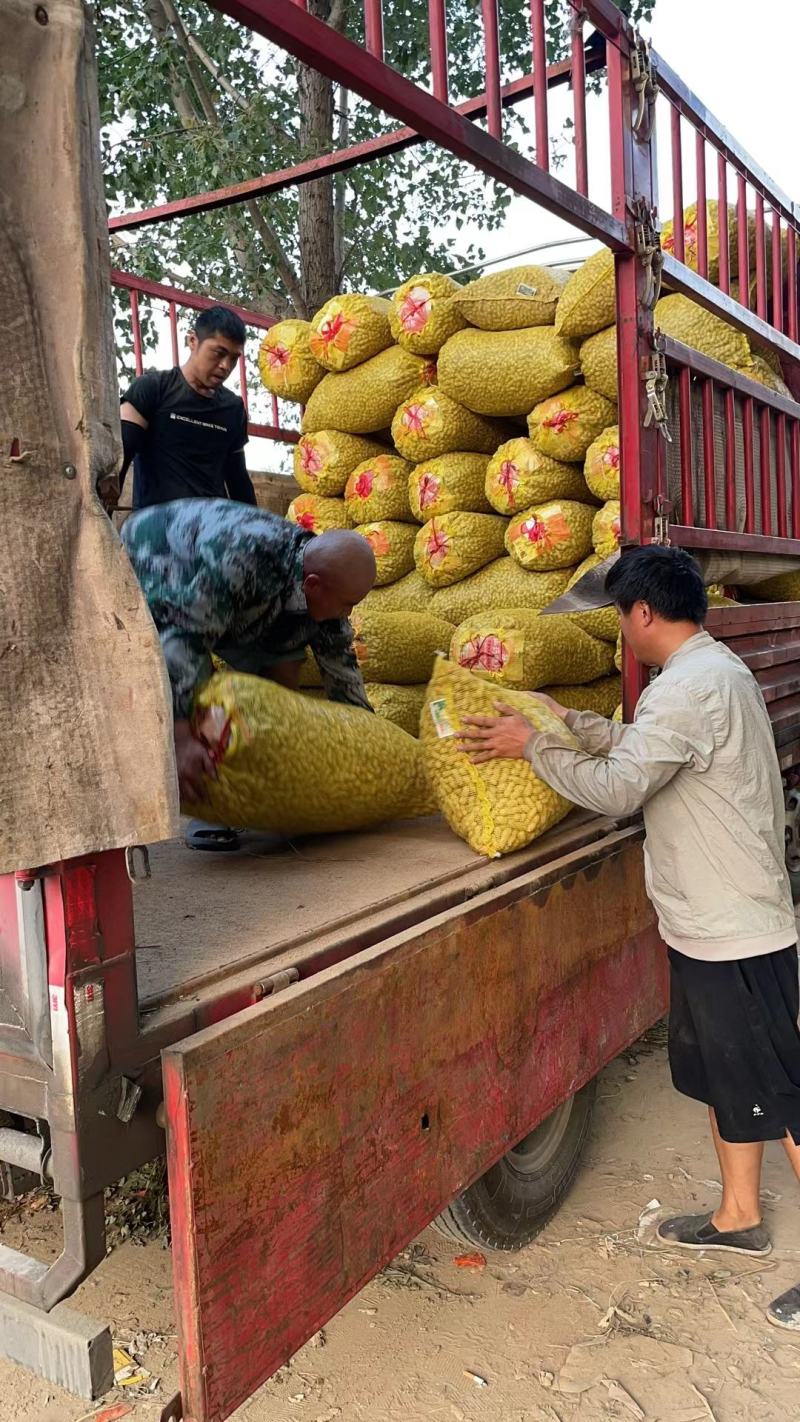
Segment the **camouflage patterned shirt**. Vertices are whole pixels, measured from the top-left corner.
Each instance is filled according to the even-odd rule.
[[[175,719],[189,718],[196,689],[212,675],[212,651],[237,670],[264,675],[274,663],[300,659],[308,646],[317,661],[327,698],[371,710],[352,646],[352,629],[346,620],[316,622],[309,616],[302,584],[304,551],[311,534],[265,510],[225,500],[201,499],[176,501],[146,508],[126,519],[121,535],[157,627],[172,687]]]

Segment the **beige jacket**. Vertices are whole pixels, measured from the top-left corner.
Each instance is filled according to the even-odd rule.
[[[525,753],[538,775],[576,804],[606,815],[628,816],[643,808],[646,832],[645,867],[647,890],[657,912],[661,935],[668,945],[691,957],[713,961],[749,957],[782,949],[795,943],[797,934],[784,858],[784,804],[781,778],[767,709],[755,679],[739,658],[703,631],[684,643],[640,697],[633,725],[623,725],[588,712],[570,712],[567,721],[582,748],[566,749],[552,732],[532,735]]]

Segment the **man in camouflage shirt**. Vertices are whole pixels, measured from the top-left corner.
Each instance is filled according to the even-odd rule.
[[[216,773],[208,751],[192,734],[190,721],[195,692],[212,674],[212,651],[233,668],[296,688],[307,646],[315,657],[328,699],[371,710],[353,650],[349,614],[375,583],[375,559],[369,544],[354,531],[336,530],[316,536],[267,511],[226,500],[190,499],[152,506],[132,515],[124,524],[121,535],[158,630],[172,688],[177,769],[182,797],[204,799],[203,777]],[[236,847],[235,832],[214,827],[226,847]]]

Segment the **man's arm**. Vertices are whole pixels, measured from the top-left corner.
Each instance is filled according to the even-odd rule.
[[[147,438],[148,424],[138,413],[133,406],[124,402],[121,408],[121,430],[123,449],[123,459],[118,478],[119,491],[120,497],[124,485],[127,472],[134,458],[144,450]]]
[[[343,621],[319,623],[317,630],[309,645],[319,668],[326,697],[331,701],[350,704],[369,711],[373,709],[368,701],[363,680],[353,648],[353,633],[349,622]]]
[[[224,469],[224,480],[228,495],[232,500],[253,506],[257,506],[257,499],[252,481],[247,470],[244,451],[240,449],[230,453],[227,457]]]
[[[197,635],[172,626],[160,632],[160,641],[168,672],[172,692],[175,748],[180,795],[182,800],[200,802],[205,798],[205,778],[216,778],[216,769],[207,747],[192,734],[191,718],[195,693],[198,687],[211,676],[213,665],[203,640]]]
[[[121,493],[128,468],[136,455],[142,452],[145,445],[150,422],[156,411],[159,394],[159,385],[157,373],[151,372],[136,378],[125,392],[121,401],[120,414],[123,449],[123,461],[119,475],[119,488]]]
[[[651,695],[633,725],[623,725],[618,728],[615,742],[605,754],[590,754],[582,746],[577,750],[566,748],[548,733],[531,735],[524,754],[538,776],[573,803],[605,815],[629,815],[636,812],[684,766],[692,764],[702,771],[711,763],[714,747],[713,733],[701,708],[684,693],[672,690],[667,694]]]
[[[582,749],[593,755],[606,755],[623,739],[624,725],[590,711],[582,711],[568,710],[564,718],[565,723],[579,742]]]

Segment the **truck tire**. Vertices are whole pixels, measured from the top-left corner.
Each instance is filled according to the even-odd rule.
[[[596,1091],[596,1081],[592,1080],[580,1091],[563,1103],[533,1131],[457,1198],[434,1222],[434,1227],[447,1238],[489,1250],[512,1251],[526,1247],[555,1213],[572,1184],[589,1129]]]

